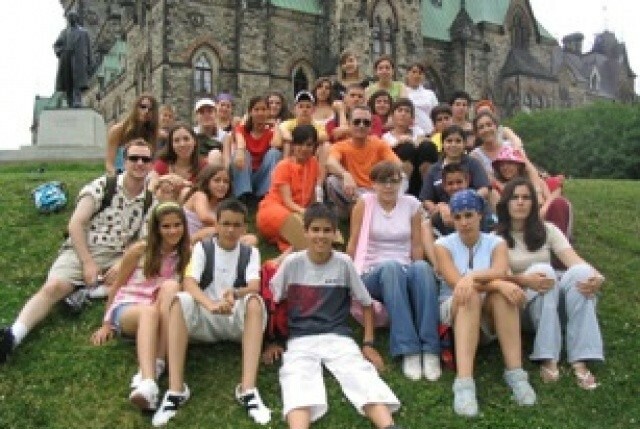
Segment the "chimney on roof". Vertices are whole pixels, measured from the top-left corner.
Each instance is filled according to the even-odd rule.
[[[584,36],[582,33],[572,33],[562,38],[563,46],[564,51],[571,53],[573,53],[578,55],[582,54],[582,47]]]

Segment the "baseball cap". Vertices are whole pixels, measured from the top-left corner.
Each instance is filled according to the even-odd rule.
[[[209,106],[215,108],[216,106],[215,102],[212,99],[208,98],[202,98],[196,102],[194,109],[194,112],[198,112],[200,108],[204,107],[205,106]]]
[[[299,92],[298,92],[295,97],[295,103],[297,103],[303,101],[309,101],[315,104],[315,100],[313,96],[309,91],[304,90]]]

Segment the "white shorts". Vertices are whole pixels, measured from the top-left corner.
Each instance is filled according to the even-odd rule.
[[[360,414],[364,415],[363,407],[368,404],[386,404],[392,413],[400,409],[400,402],[391,390],[379,376],[374,366],[364,358],[357,344],[351,338],[335,334],[320,334],[295,338],[288,341],[286,351],[283,355],[283,364],[278,374],[283,398],[283,415],[285,419],[289,411],[300,408],[309,408],[311,421],[317,420],[327,412],[328,408],[322,368],[323,363],[339,383],[347,399],[353,404]]]
[[[487,344],[495,340],[497,336],[493,330],[491,321],[484,311],[481,311],[480,326],[481,337],[479,342],[482,344]],[[449,326],[453,327],[453,319],[452,308],[453,296],[450,296],[440,303],[439,307],[440,323]],[[486,295],[487,294],[481,293],[480,298],[483,305]]]
[[[175,296],[179,299],[188,333],[189,339],[201,342],[211,343],[225,341],[241,342],[243,333],[246,310],[247,303],[250,297],[254,296],[258,298],[262,306],[263,324],[263,332],[267,323],[267,312],[262,298],[256,294],[249,294],[236,301],[232,313],[228,315],[212,314],[203,307],[199,305],[195,299],[187,292],[180,292]]]

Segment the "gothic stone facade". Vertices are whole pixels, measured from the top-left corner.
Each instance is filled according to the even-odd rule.
[[[295,90],[310,86],[317,77],[335,75],[340,52],[347,49],[357,52],[363,71],[370,71],[375,57],[382,53],[393,55],[401,75],[410,63],[418,60],[427,66],[429,83],[443,101],[456,89],[464,89],[475,99],[490,98],[508,114],[517,110],[580,105],[600,98],[632,101],[635,76],[628,65],[625,46],[609,39],[604,50],[585,63],[583,54],[576,49],[575,37],[565,42],[565,49],[539,26],[527,0],[504,0],[504,9],[491,19],[478,19],[478,7],[468,12],[465,7],[458,7],[444,37],[430,36],[429,13],[445,13],[446,2],[439,0],[301,0],[297,1],[249,0],[60,0],[65,10],[77,9],[91,35],[100,68],[89,91],[84,95],[86,103],[101,112],[109,123],[120,119],[139,93],[153,93],[160,102],[173,105],[180,120],[192,120],[192,107],[198,98],[222,92],[231,92],[238,98],[237,113],[242,112],[250,96],[277,89],[292,99]],[[606,63],[609,53],[618,65],[614,77]]]

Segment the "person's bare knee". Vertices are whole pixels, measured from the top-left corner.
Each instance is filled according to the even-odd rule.
[[[57,279],[49,279],[43,286],[37,294],[40,294],[49,300],[55,302],[59,301],[72,292],[73,288],[71,284],[61,280]]]

